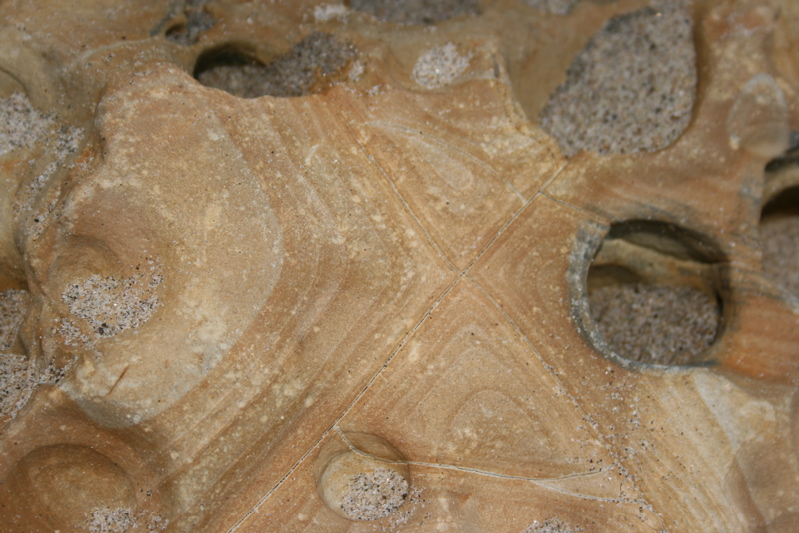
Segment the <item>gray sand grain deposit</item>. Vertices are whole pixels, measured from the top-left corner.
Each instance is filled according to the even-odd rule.
[[[762,252],[762,265],[765,272],[771,279],[780,285],[787,291],[799,298],[799,215],[781,216],[764,218],[760,226],[760,237]]]
[[[97,508],[90,513],[86,526],[89,533],[156,533],[166,529],[168,521],[159,516],[145,511],[137,513],[130,509],[122,508]]]
[[[95,275],[73,283],[61,294],[62,301],[67,304],[71,314],[88,322],[92,330],[102,337],[110,337],[128,329],[135,329],[147,321],[157,309],[159,302],[156,290],[163,280],[159,265],[152,265],[149,275],[141,271],[130,277],[120,280],[111,276],[103,277]]]
[[[579,0],[525,0],[525,3],[529,6],[544,12],[556,15],[565,15],[570,13]]]
[[[15,93],[6,98],[0,98],[0,156],[12,150],[20,148],[31,148],[35,142],[48,133],[53,124],[52,118],[35,110],[26,96],[21,93]]]
[[[12,347],[19,328],[30,304],[30,297],[28,292],[24,290],[12,290],[0,292],[0,351],[7,350]]]
[[[592,316],[605,340],[617,355],[644,363],[668,365],[680,365],[696,363],[716,338],[720,322],[720,310],[716,301],[701,291],[690,287],[658,286],[641,283],[608,285],[589,292],[589,303]]]
[[[479,14],[480,8],[478,0],[351,0],[350,7],[354,10],[367,13],[380,20],[400,24],[413,25],[432,24],[460,16],[473,15]]]
[[[677,139],[690,122],[697,82],[695,50],[692,35],[692,23],[687,5],[683,1],[664,2],[610,19],[576,56],[568,70],[566,80],[552,95],[539,116],[540,126],[555,138],[566,155],[572,155],[582,150],[590,150],[605,154],[652,152],[669,145]]]
[[[405,501],[408,495],[409,487],[408,482],[394,470],[383,468],[378,468],[371,472],[358,474],[351,480],[341,505],[345,513],[354,519],[363,520],[371,520],[383,518],[397,510]]]
[[[217,64],[197,74],[197,78],[203,85],[224,90],[234,95],[246,98],[253,98],[267,95],[279,97],[292,97],[310,94],[322,88],[336,77],[357,55],[355,48],[349,43],[343,42],[328,34],[313,32],[297,44],[286,54],[265,65],[252,61],[248,64]]]
[[[543,522],[536,522],[525,529],[522,533],[580,533],[584,531],[582,527],[572,527],[558,519],[548,519]]]

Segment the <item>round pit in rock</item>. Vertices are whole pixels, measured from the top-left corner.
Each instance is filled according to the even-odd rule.
[[[759,228],[762,256],[762,267],[767,276],[790,294],[799,298],[799,185],[783,191],[767,203],[763,209]],[[799,166],[796,173],[799,175]]]
[[[318,491],[325,502],[336,514],[351,520],[375,520],[387,517],[399,509],[408,498],[410,473],[408,466],[399,452],[392,446],[382,439],[373,435],[356,433],[346,435],[347,443],[340,439],[332,440],[321,452],[315,463]]]
[[[789,148],[780,156],[770,161],[765,167],[764,203],[761,213],[759,232],[763,272],[787,293],[799,298],[799,132],[793,131],[790,136]]]
[[[632,221],[613,226],[596,255],[587,276],[587,289],[590,317],[597,328],[591,336],[597,349],[610,358],[624,364],[667,365],[696,365],[708,362],[709,349],[719,336],[722,322],[721,277],[718,267],[720,256],[706,240],[695,234],[668,224],[645,221]]]
[[[195,78],[203,85],[223,90],[239,97],[252,98],[268,95],[278,97],[296,97],[320,92],[330,85],[346,76],[347,67],[357,54],[354,46],[327,33],[313,32],[296,44],[285,54],[277,57],[267,64],[256,58],[254,53],[235,45],[227,45],[206,51],[198,58],[194,72]]]
[[[40,529],[36,529],[31,522],[29,531],[44,530],[44,524],[50,527],[49,531],[84,531],[87,520],[95,509],[136,509],[136,491],[127,473],[108,457],[86,446],[67,444],[40,447],[27,455],[17,466],[10,477],[11,489],[20,511],[28,511],[28,515]]]

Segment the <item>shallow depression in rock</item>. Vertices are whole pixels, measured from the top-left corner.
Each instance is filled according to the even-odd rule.
[[[698,243],[691,235],[670,225],[642,221],[615,225],[599,250],[588,273],[587,288],[590,315],[602,340],[614,354],[630,361],[658,365],[690,365],[706,362],[708,350],[718,337],[721,327],[722,312],[719,277],[713,258],[705,253],[707,247]]]
[[[767,203],[763,210],[760,223],[759,232],[762,255],[762,266],[765,274],[792,295],[799,297],[799,185],[785,190]]]
[[[319,495],[332,511],[341,516],[350,520],[379,520],[396,512],[408,499],[410,491],[410,471],[402,455],[389,443],[375,435],[359,433],[347,434],[346,441],[337,439],[331,440],[321,451],[315,462],[315,466]]]
[[[267,64],[256,58],[254,53],[236,45],[223,46],[207,51],[200,56],[195,67],[194,75],[203,85],[224,90],[239,97],[252,98],[266,95],[280,97],[297,97],[322,91],[332,83],[341,79],[346,73],[346,67],[357,55],[354,46],[329,34],[313,32],[291,48],[288,52],[275,58]]]

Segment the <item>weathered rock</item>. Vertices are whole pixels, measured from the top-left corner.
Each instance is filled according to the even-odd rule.
[[[751,531],[792,532],[799,521],[799,306],[796,250],[799,174],[794,131],[799,130],[799,4],[789,0],[679,2],[494,0],[300,1],[16,1],[0,2],[0,399],[0,532],[510,531]],[[630,92],[649,82],[673,83],[680,95],[653,86],[654,101],[674,107],[656,112]],[[623,113],[577,138],[582,110]],[[674,60],[676,80],[649,58]],[[599,305],[613,307],[610,330]],[[623,46],[652,41],[653,50]]]

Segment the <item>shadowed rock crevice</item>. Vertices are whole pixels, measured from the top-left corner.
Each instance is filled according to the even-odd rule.
[[[226,46],[207,51],[197,60],[194,75],[203,85],[224,90],[239,97],[252,98],[268,95],[279,97],[295,97],[319,92],[344,77],[347,65],[358,55],[354,46],[329,34],[313,32],[297,44],[286,54],[278,57],[266,65],[239,46]]]

